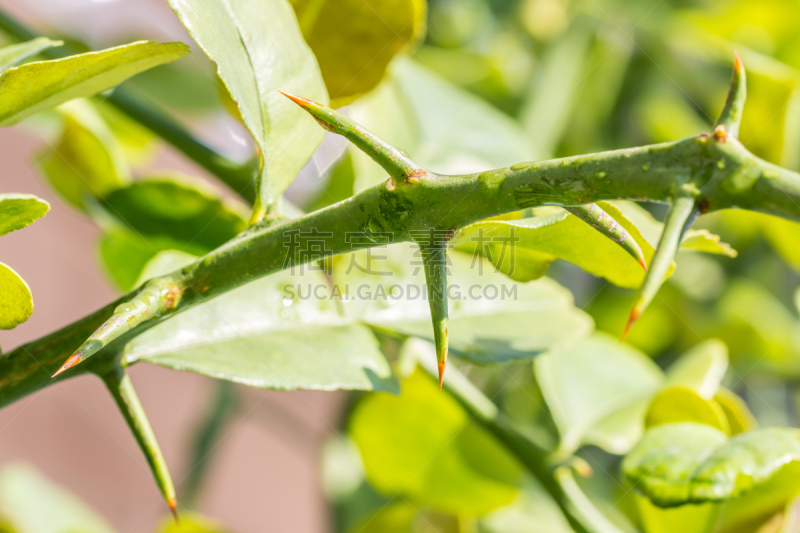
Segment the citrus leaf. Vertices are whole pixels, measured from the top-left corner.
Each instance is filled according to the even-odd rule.
[[[683,422],[658,426],[648,431],[640,442],[624,459],[622,469],[627,479],[657,506],[668,507],[692,503],[721,502],[736,498],[767,482],[785,466],[800,459],[800,433],[794,428],[766,428],[743,433],[730,439],[721,431],[705,424]]]
[[[721,381],[728,367],[728,355],[727,346],[722,342],[716,339],[712,339],[696,345],[680,357],[666,372],[667,385],[673,386],[683,386],[693,390],[705,399],[712,399],[717,393]]]
[[[309,292],[317,288],[328,289],[322,273],[314,272],[293,276],[288,270],[266,277],[206,302],[159,324],[133,339],[125,348],[124,357],[128,363],[146,361],[177,370],[188,371],[264,389],[292,390],[297,389],[331,390],[342,389],[375,390],[397,392],[398,385],[387,360],[380,350],[377,341],[368,328],[353,321],[340,318],[334,300],[325,298],[314,299]]]
[[[720,406],[726,417],[731,435],[736,435],[757,427],[757,423],[755,418],[744,401],[738,396],[729,390],[724,388],[719,388],[713,400]]]
[[[0,77],[0,91],[4,95],[0,105],[0,126],[12,125],[39,111],[57,106],[72,99],[91,96],[112,88],[133,75],[156,66],[173,61],[188,54],[189,48],[182,43],[160,43],[152,41],[142,41],[104,50],[77,55],[55,60],[28,63],[5,71]]]
[[[48,480],[32,467],[25,464],[18,464],[7,465],[0,473],[0,517],[12,527],[15,533],[72,533],[80,531],[82,533],[113,533],[113,529],[97,514],[75,496]]]
[[[297,14],[298,22],[307,42],[316,56],[329,93],[335,106],[346,104],[358,95],[369,92],[382,80],[393,57],[408,48],[421,38],[426,24],[426,1],[420,0],[291,0]]]
[[[43,216],[49,211],[50,207],[49,203],[33,195],[23,194],[12,193],[8,194],[0,194],[0,236],[24,228]]]
[[[83,195],[87,194],[99,198],[130,182],[130,171],[123,152],[112,132],[91,104],[87,101],[80,99],[65,104],[59,108],[65,120],[62,134],[54,149],[46,149],[39,154],[39,161],[46,177],[50,183],[62,197],[78,209],[84,209]]]
[[[325,131],[313,123],[313,119],[288,99],[278,93],[277,89],[325,104],[329,101],[326,89],[315,57],[304,41],[291,7],[287,0],[219,0],[210,2],[193,0],[169,0],[170,5],[192,37],[217,65],[219,75],[238,106],[242,118],[258,144],[262,161],[261,177],[261,201],[264,208],[273,204],[294,179],[322,141]]]
[[[658,393],[651,402],[645,415],[645,429],[660,425],[681,422],[695,422],[705,424],[730,434],[730,430],[725,413],[715,401],[706,399],[692,389],[677,386],[665,389]]]
[[[361,453],[369,481],[380,491],[393,496],[399,492],[412,501],[440,511],[456,514],[483,515],[515,500],[524,477],[522,467],[513,456],[469,416],[467,412],[448,394],[440,392],[436,383],[419,368],[404,384],[401,396],[369,395],[357,404],[348,422],[348,431]]]
[[[52,47],[60,46],[63,41],[53,41],[45,37],[41,37],[29,41],[0,48],[0,73],[5,71],[28,58],[34,56],[42,51]]]
[[[591,432],[592,427],[604,418],[630,406],[645,403],[638,410],[642,413],[650,398],[659,390],[664,380],[662,372],[650,359],[640,352],[603,333],[597,333],[565,350],[554,350],[538,357],[534,362],[535,375],[560,434],[559,453],[565,455],[577,449],[583,444],[603,444],[617,453],[624,453],[630,445],[625,439],[610,439],[594,437]],[[636,418],[629,413],[625,413],[625,418],[619,422],[624,426]]]
[[[0,329],[9,330],[14,328],[28,319],[31,315],[33,311],[33,302],[31,293],[27,284],[13,269],[0,262]]]
[[[534,283],[520,284],[511,282],[503,275],[492,272],[493,268],[479,257],[471,258],[463,254],[451,253],[448,257],[448,292],[450,299],[448,330],[449,345],[452,354],[480,364],[503,362],[512,359],[529,359],[545,349],[573,342],[591,333],[592,324],[586,315],[574,306],[571,294],[552,280],[540,280]],[[358,251],[335,264],[332,277],[341,294],[349,294],[344,304],[347,315],[378,329],[434,340],[421,257],[416,245],[400,244],[391,247]]]
[[[198,255],[204,253],[203,249],[183,243],[169,237],[157,236],[146,237],[124,228],[116,228],[104,234],[99,243],[99,257],[109,278],[123,291],[128,291],[136,287],[146,266],[158,253],[170,250],[174,250],[180,253],[188,253],[193,252]]]

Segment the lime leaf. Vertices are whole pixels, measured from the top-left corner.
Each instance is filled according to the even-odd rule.
[[[213,520],[193,512],[181,512],[179,522],[171,517],[165,518],[157,529],[157,533],[224,533],[228,530]]]
[[[126,185],[130,180],[130,172],[123,152],[111,131],[91,104],[85,100],[74,100],[59,108],[65,119],[63,132],[54,149],[48,149],[41,152],[39,158],[44,173],[50,183],[69,203],[80,209],[84,208],[83,195],[88,194],[98,198],[103,196],[115,189]]]
[[[153,327],[131,341],[125,349],[124,356],[128,362],[146,361],[177,370],[189,371],[258,388],[283,390],[304,389],[322,390],[353,389],[397,392],[398,386],[388,362],[380,350],[376,339],[368,328],[353,321],[340,318],[335,301],[327,298],[314,299],[309,292],[319,288],[328,289],[324,276],[316,271],[294,276],[287,270],[258,280],[206,302]]]
[[[357,96],[373,89],[382,79],[392,58],[419,40],[424,32],[426,21],[426,1],[420,0],[292,0],[303,35],[316,56],[329,93],[335,105],[343,105]]]
[[[221,201],[210,188],[202,186],[197,180],[178,175],[152,176],[123,188],[115,189],[102,200],[103,207],[130,230],[146,238],[160,236],[167,237],[192,248],[175,247],[196,255],[201,255],[227,242],[247,227],[246,210],[239,204]]]
[[[33,311],[33,302],[31,293],[27,284],[14,270],[0,262],[0,329],[9,330],[14,328],[28,319],[31,315]]]
[[[183,243],[169,237],[159,236],[150,236],[146,237],[124,228],[117,228],[106,233],[99,242],[99,255],[108,275],[122,291],[128,291],[136,287],[146,266],[158,253],[170,250],[185,254],[201,255],[207,251],[203,248]]]
[[[513,456],[469,416],[452,397],[439,391],[437,384],[419,368],[404,384],[401,396],[371,394],[358,403],[350,417],[348,425],[349,434],[360,450],[369,481],[380,491],[393,496],[399,492],[411,500],[437,510],[454,514],[482,515],[513,501],[524,478],[522,467]]]
[[[713,400],[720,406],[726,417],[731,435],[736,435],[757,427],[757,423],[755,418],[744,401],[738,396],[729,390],[724,388],[719,388]]]
[[[0,74],[15,65],[49,48],[64,44],[60,41],[53,41],[45,37],[41,37],[29,41],[0,48]]]
[[[758,486],[766,483],[784,467],[800,459],[800,433],[794,428],[768,428],[755,430],[738,435],[729,440],[723,432],[708,425],[689,422],[660,425],[648,431],[640,442],[624,459],[622,469],[627,479],[656,505],[663,507],[725,501],[742,496]]]
[[[100,51],[82,54],[56,60],[29,63],[5,71],[0,77],[0,91],[4,95],[0,105],[0,126],[12,125],[39,111],[57,106],[72,99],[91,96],[112,88],[131,76],[148,69],[177,59],[189,53],[189,48],[182,43],[160,43],[152,41],[142,41]]]
[[[534,371],[543,394],[561,436],[558,453],[566,455],[577,449],[583,444],[599,444],[618,453],[624,453],[631,446],[627,439],[598,437],[590,431],[599,422],[623,409],[638,405],[633,412],[624,413],[624,418],[613,425],[627,425],[629,420],[640,426],[641,422],[636,419],[636,411],[643,412],[649,400],[660,388],[664,380],[662,372],[649,358],[635,349],[605,334],[597,333],[565,350],[556,350],[543,354],[534,361]],[[641,429],[635,432],[633,443],[641,434]]]
[[[49,203],[33,195],[23,194],[12,193],[8,194],[0,194],[0,236],[7,234],[13,231],[21,229],[29,225],[46,214],[50,208]]]
[[[512,359],[529,359],[545,349],[573,342],[589,334],[593,324],[585,314],[574,306],[571,294],[553,281],[545,279],[526,284],[513,283],[501,274],[492,272],[493,268],[479,257],[471,258],[461,253],[450,253],[448,259],[450,308],[448,328],[451,353],[480,364],[503,362]],[[417,245],[399,244],[390,247],[359,251],[336,263],[333,270],[333,279],[341,294],[349,294],[344,304],[347,315],[361,320],[373,327],[429,340],[433,339],[429,305],[426,298],[424,274]]]
[[[196,260],[196,256],[177,250],[168,249],[159,252],[155,255],[147,262],[139,275],[138,279],[133,286],[139,286],[146,281],[157,277],[161,277],[190,264]]]
[[[709,425],[729,434],[730,430],[724,411],[714,400],[708,400],[693,390],[685,387],[676,386],[668,388],[658,393],[651,402],[645,416],[645,427],[649,428],[660,425],[681,422],[695,422]]]
[[[13,464],[4,468],[0,474],[0,517],[12,527],[15,533],[72,533],[80,531],[82,533],[113,533],[113,529],[97,514],[84,503],[70,493],[46,479],[32,467],[24,464]]]
[[[680,385],[693,390],[705,399],[712,399],[717,393],[721,381],[728,367],[728,356],[726,344],[718,340],[712,339],[695,346],[680,357],[667,371],[667,385]]]
[[[259,146],[262,159],[262,200],[265,206],[274,203],[310,158],[323,139],[325,131],[313,122],[312,118],[299,107],[276,91],[278,89],[325,104],[329,101],[316,58],[304,41],[291,6],[287,0],[254,0],[199,2],[188,0],[169,0],[170,5],[192,37],[217,65],[219,76],[238,105],[241,116]]]
[[[700,251],[713,254],[724,255],[728,257],[734,258],[739,254],[729,244],[722,242],[719,236],[711,233],[707,230],[689,230],[681,242],[681,248],[696,251]]]

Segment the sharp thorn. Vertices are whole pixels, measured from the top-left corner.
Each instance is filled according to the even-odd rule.
[[[66,361],[50,378],[54,378],[78,364],[82,361],[82,357],[78,352],[69,357]]]
[[[641,315],[641,310],[640,312],[635,306],[630,313],[628,321],[624,330],[621,336],[620,340],[623,341],[625,340],[631,328]]]
[[[438,363],[438,366],[439,389],[441,391],[442,390],[444,374],[445,373],[446,361],[442,361]]]
[[[741,58],[737,51],[734,50],[734,68],[737,73],[740,74],[744,71],[744,66]]]
[[[306,107],[312,104],[315,104],[313,101],[297,96],[285,92],[277,88],[276,91],[285,96],[297,104],[302,107]]]
[[[167,504],[170,510],[176,524],[180,524],[177,508],[177,502],[175,497],[171,497],[167,499]]]
[[[645,272],[649,271],[645,260],[643,259],[645,258],[640,258],[639,257],[638,262]]]

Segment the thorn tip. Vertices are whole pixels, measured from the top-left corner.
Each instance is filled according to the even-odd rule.
[[[438,363],[439,388],[440,392],[442,390],[444,374],[446,365],[446,361],[442,361]]]
[[[631,312],[628,321],[620,339],[622,341],[624,341],[633,325],[638,319],[641,315],[641,311],[634,307]]]
[[[167,504],[176,523],[176,524],[180,524],[177,508],[177,503],[176,499],[173,495],[172,497],[167,498]]]
[[[66,371],[75,366],[81,362],[82,358],[80,354],[76,353],[69,357],[66,361],[50,378],[54,378]]]
[[[646,262],[644,258],[640,257],[638,261],[638,262],[645,272],[649,271],[648,270]]]

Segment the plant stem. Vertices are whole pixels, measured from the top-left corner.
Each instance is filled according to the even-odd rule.
[[[117,87],[105,100],[160,137],[216,177],[249,202],[253,203],[255,196],[255,188],[254,184],[255,168],[253,161],[241,165],[227,158],[194,136],[164,112],[147,103],[123,87]],[[23,42],[40,36],[0,9],[0,29]],[[65,57],[79,52],[68,45],[48,49],[42,52],[44,56],[52,59]]]

